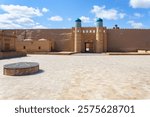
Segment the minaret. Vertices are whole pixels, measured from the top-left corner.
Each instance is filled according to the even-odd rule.
[[[98,18],[96,22],[96,52],[99,53],[103,52],[104,51],[103,47],[104,49],[104,45],[103,38],[104,38],[103,35],[103,20],[100,18]]]
[[[79,52],[80,54],[81,50],[81,32],[82,34],[81,29],[81,20],[78,18],[79,19],[75,20],[75,32],[74,45],[74,52]]]

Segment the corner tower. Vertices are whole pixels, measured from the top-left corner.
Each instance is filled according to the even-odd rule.
[[[81,20],[78,18],[79,19],[75,20],[75,32],[74,45],[74,52],[79,52],[80,54],[81,50]]]

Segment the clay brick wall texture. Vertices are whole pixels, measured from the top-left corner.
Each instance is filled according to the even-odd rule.
[[[77,30],[77,34],[80,34],[81,38],[81,39],[78,43],[80,44],[77,46],[81,46],[81,52],[85,52],[85,42],[92,42],[95,46],[96,33],[96,28],[94,27],[83,27],[79,30],[81,31]],[[75,28],[72,28],[72,33],[73,41],[76,41],[74,40],[75,36]],[[93,48],[94,53],[95,51],[95,47],[94,45]],[[74,48],[74,45],[73,46]]]
[[[2,50],[2,36],[0,32],[0,53]]]
[[[19,57],[26,56],[26,53],[22,52],[0,52],[0,59],[11,58],[15,57]]]
[[[72,33],[72,29],[29,29],[27,30],[17,30],[17,39],[19,40],[30,39],[37,40],[43,38],[50,40],[51,42],[55,42],[53,43],[52,43],[54,47],[55,48],[51,51],[73,51],[73,44]]]
[[[107,40],[108,52],[128,52],[126,51],[130,52],[131,50],[131,52],[139,50],[150,50],[150,29],[107,29]]]
[[[33,52],[50,52],[51,50],[51,42],[49,40],[43,41],[34,40],[32,41],[17,41],[16,46],[16,50],[18,51]]]
[[[14,36],[14,32],[12,31],[3,31],[3,33],[1,29],[0,32],[0,51],[15,51],[15,45],[16,37]]]
[[[139,50],[150,50],[150,29],[107,29],[107,51],[110,52],[131,52]],[[54,45],[52,51],[73,51],[74,49],[74,34],[72,31],[72,29],[27,29],[29,30],[19,29],[21,30],[17,30],[17,39],[19,40],[30,39],[37,40],[43,38],[50,40],[51,42],[55,42],[51,45]],[[88,36],[90,39],[94,39],[96,35],[92,34],[84,34],[83,37],[84,39],[88,39]],[[9,32],[15,30],[8,30]],[[83,29],[86,30],[86,29],[87,28]]]

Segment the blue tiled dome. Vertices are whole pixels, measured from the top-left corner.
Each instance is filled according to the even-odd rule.
[[[79,19],[75,20],[75,22],[81,22],[81,19],[77,18]]]
[[[102,22],[103,20],[104,19],[99,18],[95,21],[98,22]]]

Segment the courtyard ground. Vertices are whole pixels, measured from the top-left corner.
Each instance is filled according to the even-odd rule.
[[[114,56],[102,54],[77,54],[73,55],[29,55],[26,57],[16,58],[10,59],[0,60],[0,99],[150,99],[150,55],[145,55],[140,56],[136,55],[128,55],[124,56],[120,55],[118,56],[114,55]],[[15,63],[13,62],[38,62],[40,65],[40,72],[36,74],[32,75],[20,76],[7,76],[3,75],[3,64]]]

